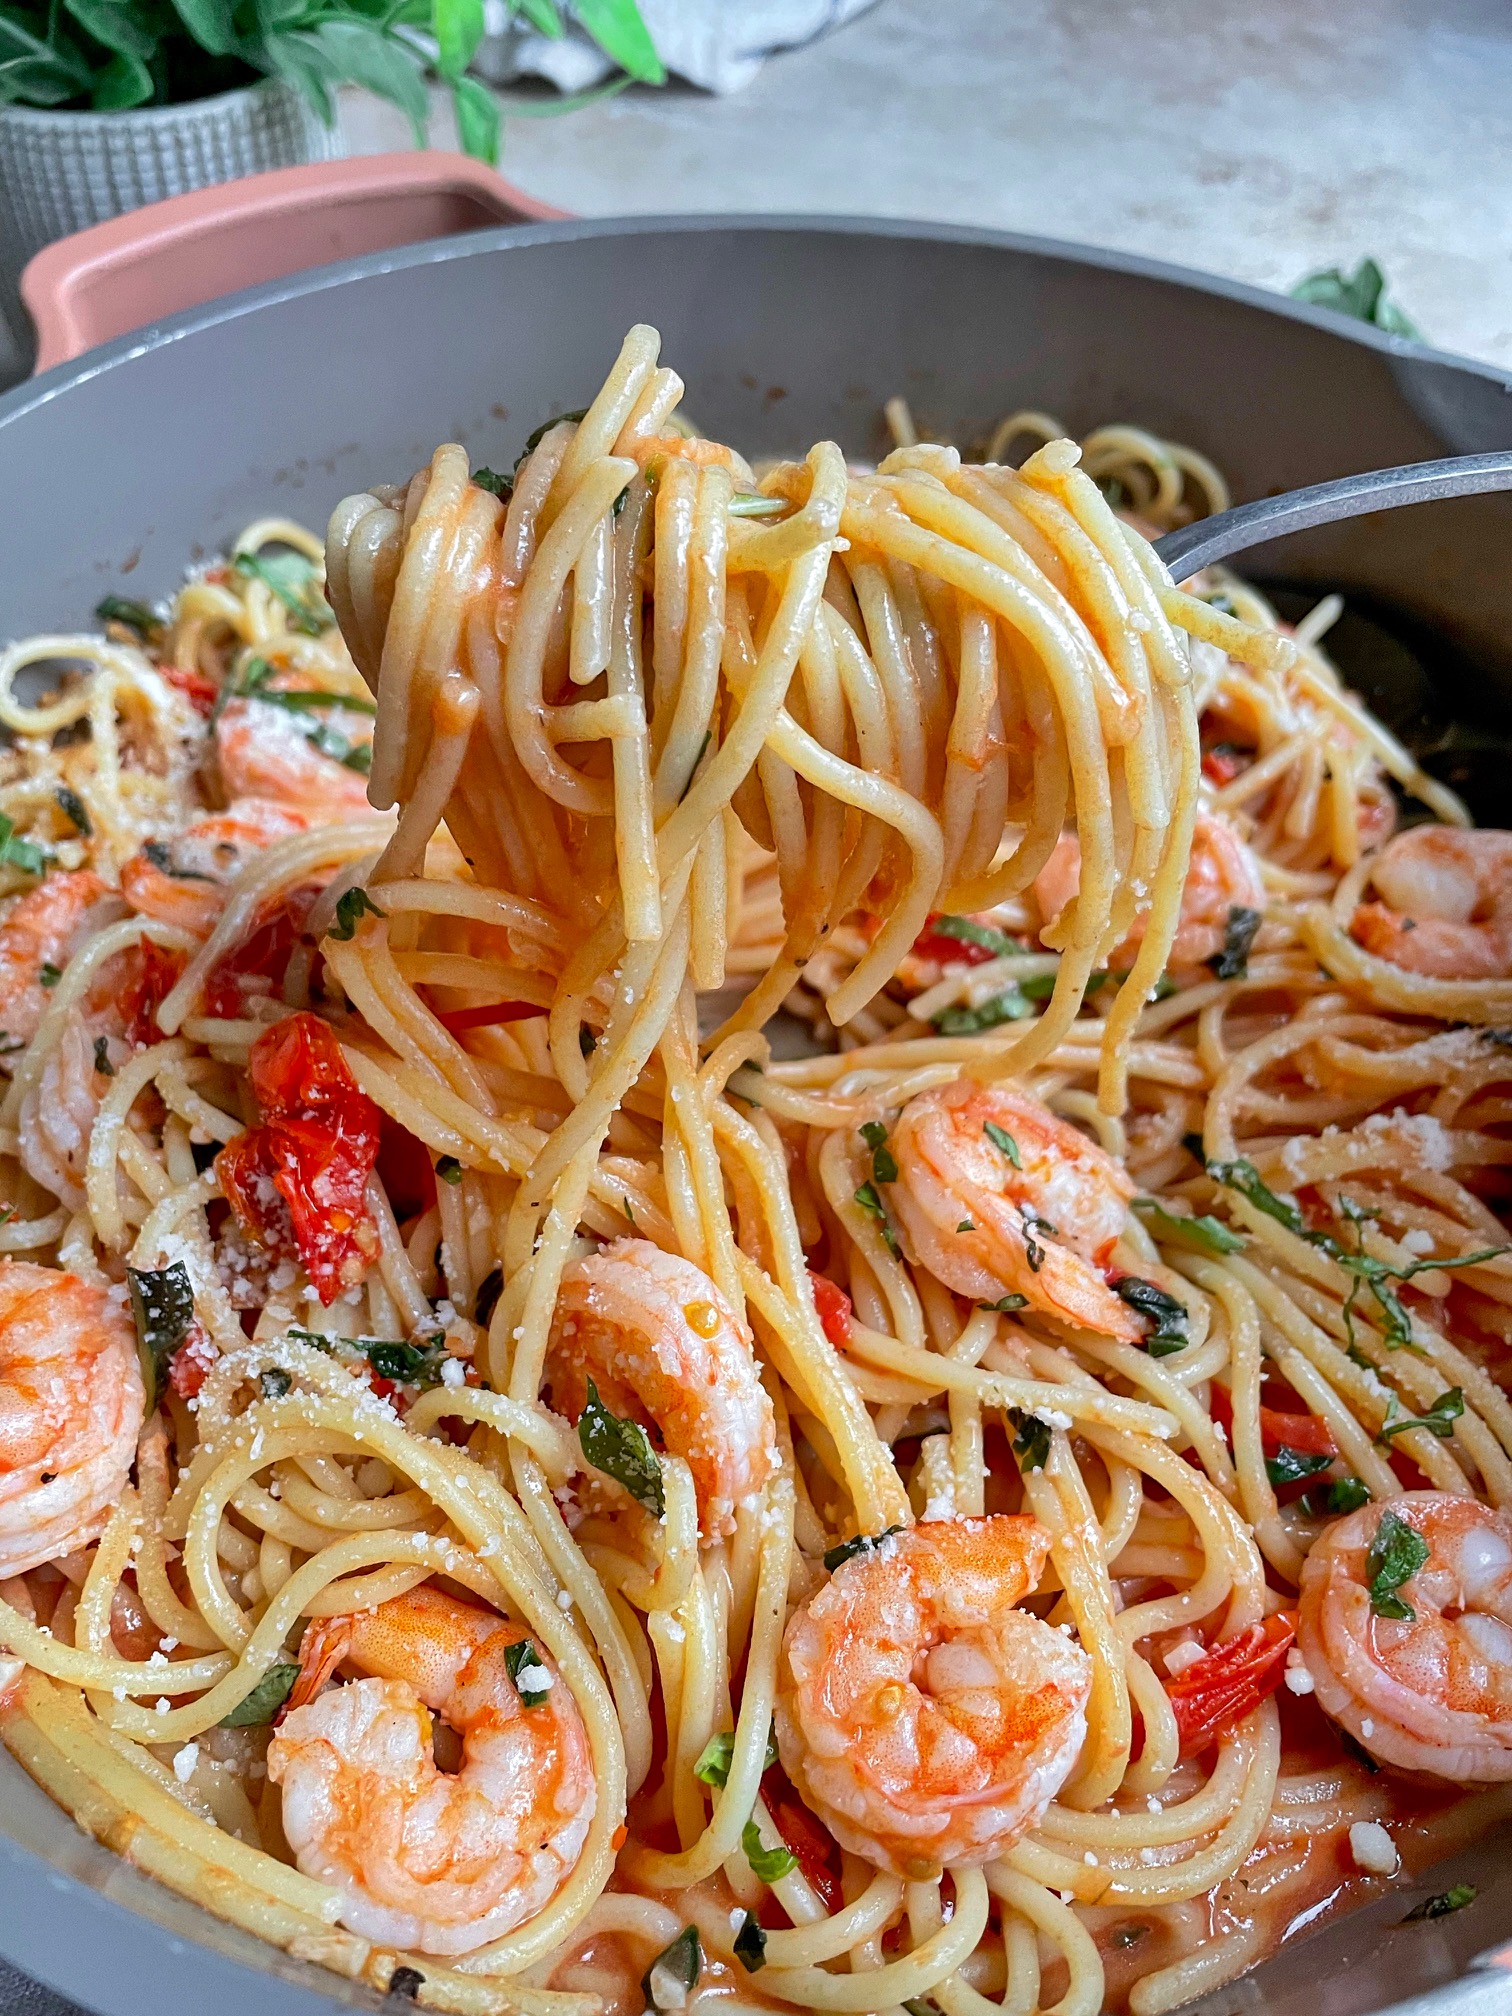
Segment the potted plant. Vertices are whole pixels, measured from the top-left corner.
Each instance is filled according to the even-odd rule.
[[[250,173],[327,157],[334,151],[335,86],[358,85],[400,106],[424,146],[429,109],[428,78],[438,76],[450,90],[461,147],[492,164],[499,148],[499,107],[485,86],[466,73],[484,30],[484,0],[0,0],[0,295],[17,331],[24,327],[15,282],[31,253],[59,237],[143,204]],[[566,0],[569,13],[629,78],[661,83],[665,75],[634,0]],[[565,30],[558,0],[503,0],[506,18],[518,13],[539,31],[559,37]]]

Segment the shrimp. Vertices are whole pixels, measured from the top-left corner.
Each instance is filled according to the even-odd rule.
[[[124,864],[121,876],[122,893],[134,911],[205,937],[215,928],[227,899],[228,888],[256,854],[276,841],[307,828],[312,820],[304,810],[261,799],[246,798],[189,826],[170,844],[151,842]]]
[[[529,1637],[524,1627],[424,1585],[371,1610],[310,1625],[300,1663],[318,1678],[346,1660],[366,1675],[291,1708],[268,1747],[267,1777],[281,1788],[283,1829],[301,1870],[340,1892],[342,1922],[354,1933],[402,1949],[448,1955],[464,1954],[497,1939],[544,1908],[570,1875],[581,1853],[597,1802],[592,1759],[580,1710],[553,1663],[533,1644],[512,1678],[506,1654]],[[462,1761],[456,1773],[443,1772],[432,1753],[433,1711],[462,1739]]]
[[[1302,1571],[1298,1643],[1320,1706],[1374,1757],[1396,1767],[1462,1784],[1512,1780],[1512,1516],[1468,1498],[1425,1490],[1400,1495],[1385,1505],[1370,1505],[1332,1525],[1313,1546]],[[1390,1517],[1411,1531],[1407,1534],[1382,1525]]]
[[[1038,1101],[1020,1092],[967,1079],[919,1095],[904,1106],[890,1141],[899,1174],[889,1193],[909,1256],[958,1293],[984,1303],[998,1302],[1006,1293],[1022,1295],[1038,1311],[1124,1341],[1136,1342],[1145,1334],[1133,1310],[1112,1291],[1102,1273],[1123,1230],[1134,1185],[1117,1161]],[[1006,1148],[986,1131],[990,1126],[1012,1144]]]
[[[693,1477],[705,1544],[733,1532],[735,1507],[758,1496],[777,1465],[772,1405],[761,1385],[750,1345],[715,1284],[697,1266],[642,1239],[623,1239],[565,1270],[546,1362],[546,1384],[557,1410],[576,1420],[585,1408],[590,1378],[609,1411],[655,1429],[666,1449],[687,1460]]]
[[[1372,880],[1382,900],[1358,905],[1350,924],[1351,934],[1366,950],[1409,971],[1446,979],[1495,979],[1512,977],[1512,832],[1427,825],[1409,829],[1392,840],[1373,863]]]
[[[789,1777],[842,1845],[884,1870],[919,1880],[945,1866],[984,1863],[1002,1855],[1036,1823],[1069,1774],[1084,1743],[1092,1667],[1089,1656],[1066,1636],[1015,1605],[1038,1585],[1050,1538],[1032,1517],[1000,1515],[916,1524],[849,1559],[793,1614],[782,1647],[774,1721],[781,1760]]]
[[[1267,897],[1254,853],[1222,818],[1204,813],[1196,821],[1177,928],[1169,957],[1171,966],[1195,966],[1211,959],[1224,950],[1231,912],[1238,909],[1263,911]],[[1080,850],[1076,834],[1064,832],[1033,887],[1047,929],[1079,892]],[[1132,966],[1148,922],[1141,916],[1108,959],[1109,970],[1126,973]]]
[[[30,1261],[0,1261],[0,1578],[11,1577],[72,1552],[99,1536],[126,1486],[144,1413],[145,1398],[134,1328],[119,1291]]]
[[[328,822],[371,814],[365,775],[320,749],[307,731],[315,724],[315,717],[293,713],[257,698],[237,698],[227,704],[216,723],[215,738],[220,774],[229,797],[267,799]],[[368,727],[362,716],[340,710],[340,736],[345,741],[356,735],[358,747]]]
[[[48,991],[42,983],[45,968],[61,972],[73,951],[114,914],[119,914],[119,902],[98,875],[88,870],[54,873],[15,902],[0,924],[0,1027],[5,1035],[28,1043],[36,1033],[48,1006]]]

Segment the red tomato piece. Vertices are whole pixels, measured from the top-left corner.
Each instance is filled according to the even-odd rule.
[[[1263,1406],[1259,1409],[1262,1444],[1267,1453],[1273,1454],[1283,1446],[1304,1454],[1337,1457],[1339,1452],[1332,1430],[1324,1419],[1315,1415],[1284,1413]]]
[[[237,1019],[247,1014],[247,990],[241,983],[252,975],[268,979],[272,990],[282,984],[291,954],[299,941],[301,924],[284,904],[275,911],[259,921],[245,940],[216,964],[206,979],[205,995],[206,1013],[218,1018]],[[307,913],[308,901],[300,906]]]
[[[233,1139],[215,1160],[223,1190],[247,1231],[265,1245],[291,1241],[325,1305],[362,1277],[377,1250],[377,1237],[365,1200],[366,1182],[379,1154],[381,1110],[356,1087],[331,1028],[312,1013],[300,1013],[270,1028],[252,1047],[249,1063],[250,1080],[264,1113],[264,1124]]]
[[[166,683],[185,695],[198,712],[206,716],[212,712],[219,690],[213,681],[197,669],[172,665],[162,665],[158,668]]]
[[[514,1001],[449,1011],[433,1010],[438,1021],[454,1035],[474,1028],[498,1025],[547,1015],[549,1010],[536,1004]]]
[[[826,1337],[839,1350],[849,1344],[854,1310],[850,1296],[827,1276],[810,1269],[809,1276],[817,1313]]]
[[[130,969],[121,998],[121,1006],[128,1036],[134,1043],[148,1045],[163,1040],[156,1021],[157,1011],[180,977],[186,962],[181,954],[170,952],[144,937],[130,955]]]
[[[196,1322],[185,1341],[174,1353],[169,1361],[168,1376],[173,1391],[182,1398],[192,1398],[198,1395],[220,1355],[207,1333]]]
[[[829,1834],[801,1802],[779,1764],[771,1766],[763,1776],[762,1791],[774,1825],[798,1863],[802,1874],[832,1913],[841,1908],[843,1897],[838,1846]]]
[[[912,948],[915,956],[944,963],[964,963],[970,965],[986,963],[998,955],[987,947],[940,932],[934,928],[941,913],[931,913]]]
[[[1194,1757],[1245,1718],[1279,1686],[1296,1632],[1295,1614],[1281,1611],[1212,1648],[1202,1658],[1164,1682],[1181,1738],[1180,1757]]]
[[[1221,787],[1233,781],[1250,764],[1251,756],[1220,745],[1204,752],[1201,766],[1204,774],[1208,779]]]

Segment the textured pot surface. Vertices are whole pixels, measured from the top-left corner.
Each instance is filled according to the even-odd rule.
[[[20,271],[32,254],[60,237],[149,203],[258,172],[331,157],[337,146],[335,131],[324,126],[295,91],[279,79],[266,79],[250,86],[186,104],[121,112],[51,111],[18,106],[0,106],[0,300],[19,338],[31,337],[15,288]]]

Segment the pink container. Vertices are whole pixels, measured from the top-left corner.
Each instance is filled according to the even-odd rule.
[[[261,174],[158,202],[63,238],[34,256],[21,274],[20,291],[39,337],[36,369],[42,372],[108,340],[225,294],[345,258],[498,224],[560,218],[568,213],[536,201],[479,162],[458,154],[416,151],[317,163]]]

